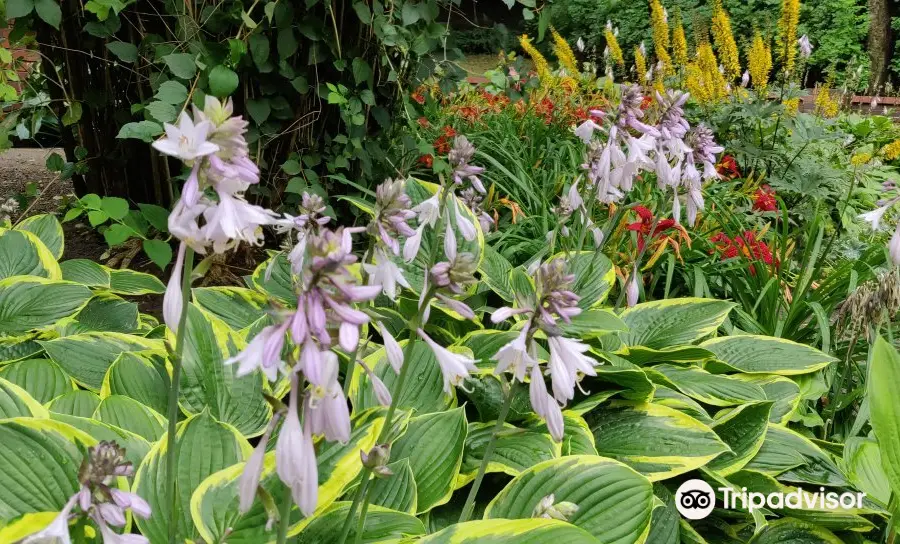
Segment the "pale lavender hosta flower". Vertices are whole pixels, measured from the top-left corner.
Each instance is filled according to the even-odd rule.
[[[390,392],[381,379],[368,369],[367,370],[367,376],[373,388],[376,398],[381,405],[388,406],[392,403],[392,397]]]
[[[869,223],[873,231],[879,231],[884,215],[898,202],[900,202],[900,195],[878,200],[879,207],[868,212],[858,215],[859,218]],[[896,265],[900,265],[900,221],[896,226],[893,234],[888,244],[888,248],[892,262]],[[888,180],[882,184],[882,190],[886,192],[894,192],[898,189],[896,183],[892,180]]]
[[[264,467],[264,462],[268,444],[275,427],[280,419],[281,414],[276,413],[270,421],[265,430],[259,442],[246,462],[238,483],[239,507],[239,511],[243,514],[247,513],[253,504]]]
[[[276,462],[276,471],[281,481],[291,489],[292,497],[294,501],[305,516],[311,516],[315,511],[318,500],[318,472],[314,447],[309,427],[305,428],[301,425],[298,412],[300,402],[299,379],[296,374],[291,374],[291,396],[285,420],[280,430],[275,450]]]
[[[448,160],[453,170],[452,175],[454,181],[457,185],[461,185],[467,180],[475,190],[483,194],[487,192],[478,175],[484,172],[484,168],[470,164],[476,151],[474,146],[464,135],[459,135],[454,138],[453,146],[448,154]]]
[[[337,357],[332,351],[322,353],[322,371],[323,377],[321,386],[313,387],[307,398],[305,417],[305,424],[312,435],[324,435],[327,440],[340,442],[345,444],[350,440],[351,424],[348,406],[339,381],[339,367]]]
[[[750,76],[749,71],[745,70],[742,75],[740,84],[742,88],[746,88],[750,81]]]
[[[228,365],[240,363],[235,376],[240,377],[250,374],[258,368],[272,382],[277,380],[280,372],[283,368],[284,363],[281,357],[286,333],[291,321],[285,321],[281,324],[267,326],[260,331],[246,347],[239,354],[226,360],[223,364]]]
[[[489,232],[496,227],[496,221],[484,210],[483,205],[484,197],[478,193],[475,189],[471,187],[460,191],[459,197],[462,203],[475,215],[479,222],[483,232]]]
[[[376,198],[374,218],[369,228],[370,234],[377,235],[382,243],[396,255],[400,255],[400,244],[397,236],[410,237],[416,234],[408,222],[416,217],[416,213],[411,208],[411,201],[405,190],[405,179],[388,179],[376,188]]]
[[[473,359],[464,355],[452,352],[438,344],[426,334],[424,330],[418,328],[417,333],[426,343],[433,352],[441,370],[444,382],[444,392],[450,394],[453,387],[461,384],[463,380],[469,377],[471,372],[476,372],[477,368]]]
[[[153,142],[152,146],[158,151],[164,154],[177,157],[185,161],[192,161],[198,158],[213,154],[220,149],[218,145],[208,141],[208,137],[213,128],[209,121],[203,120],[196,123],[186,112],[182,112],[179,117],[177,126],[168,123],[164,123],[165,137]]]
[[[275,225],[279,216],[275,212],[255,205],[250,204],[243,199],[224,192],[218,192],[218,201],[217,205],[207,207],[203,213],[205,224],[202,229],[206,242],[212,245],[214,253],[223,253],[231,249],[243,241],[256,246],[262,245],[264,238],[262,230],[263,225]]]
[[[526,324],[519,333],[514,340],[506,344],[499,349],[494,357],[497,362],[494,372],[496,374],[500,374],[509,370],[519,382],[524,382],[530,367],[538,364],[536,359],[530,352],[527,344],[530,328],[530,324]]]
[[[574,398],[574,389],[580,379],[580,375],[596,376],[594,368],[597,364],[595,360],[583,354],[589,350],[589,346],[577,340],[558,336],[549,336],[548,341],[550,349],[549,361],[548,365],[550,372],[554,397],[559,403],[563,404]]]
[[[592,119],[588,118],[576,127],[574,131],[575,136],[582,140],[585,145],[590,144],[593,138],[594,132],[603,130],[601,129],[603,128]]]
[[[476,280],[474,275],[477,268],[477,264],[475,256],[467,252],[456,254],[452,261],[443,261],[436,264],[432,267],[429,273],[429,277],[431,284],[436,288],[445,289],[457,295],[463,294],[466,286],[473,284]]]
[[[803,34],[797,41],[801,58],[806,59],[810,57],[812,53],[813,47],[807,35]]]
[[[134,472],[133,465],[124,458],[125,450],[113,442],[102,441],[89,448],[78,472],[78,477],[81,487],[67,502],[62,510],[46,528],[24,539],[22,544],[35,544],[47,542],[70,542],[68,523],[75,507],[79,507],[83,516],[88,516],[98,527],[104,543],[143,544],[149,542],[145,536],[134,534],[116,534],[108,525],[121,527],[126,524],[126,509],[135,515],[145,519],[149,518],[152,512],[148,503],[137,494],[116,488],[116,478],[122,476],[131,477]]]
[[[638,283],[640,275],[636,263],[633,268],[626,287],[626,302],[628,307],[632,307],[636,305],[639,299],[640,292]]]
[[[543,375],[541,373],[539,365],[532,365],[531,372],[529,390],[532,408],[538,416],[545,421],[549,432],[554,441],[561,442],[564,435],[564,422],[560,406],[553,397],[548,393]]]
[[[399,266],[393,260],[382,248],[376,248],[373,253],[372,263],[366,263],[362,266],[367,272],[369,285],[381,286],[383,293],[392,300],[396,299],[398,290],[397,285],[409,289],[410,285]]]
[[[404,356],[403,351],[395,338],[387,329],[383,323],[378,322],[378,328],[382,337],[387,358],[389,363],[396,373],[399,373],[404,363]]]

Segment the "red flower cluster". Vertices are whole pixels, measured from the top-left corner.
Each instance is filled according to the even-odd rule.
[[[634,210],[640,218],[640,221],[631,223],[626,226],[627,229],[638,233],[638,250],[642,251],[646,243],[646,238],[649,237],[651,241],[667,230],[675,226],[675,221],[672,219],[663,219],[658,221],[655,228],[653,228],[653,215],[651,211],[645,207],[641,206],[636,206]],[[651,234],[651,227],[653,230]]]
[[[434,144],[435,152],[440,155],[444,155],[448,154],[451,148],[452,139],[457,135],[456,131],[450,126],[444,126],[442,129],[442,134],[435,140]]]
[[[737,178],[741,176],[737,163],[734,157],[730,155],[724,155],[716,166],[717,173],[724,179],[729,180]]]
[[[411,98],[416,102],[422,106],[425,102],[425,98],[424,94],[418,91],[411,93]]]
[[[777,211],[778,208],[775,191],[767,184],[761,186],[754,194],[754,201],[752,209],[755,211],[764,212],[770,212]]]
[[[709,239],[716,247],[709,253],[720,253],[722,260],[731,259],[739,256],[743,256],[752,261],[761,261],[770,266],[774,262],[776,266],[780,265],[778,259],[774,257],[768,245],[763,241],[757,239],[757,234],[748,230],[732,239],[722,232],[716,234]],[[753,264],[750,264],[749,269],[752,275],[757,275]]]
[[[430,168],[433,166],[433,162],[434,156],[429,154],[430,155],[423,155],[419,157],[418,162],[419,164],[425,166],[426,168]]]

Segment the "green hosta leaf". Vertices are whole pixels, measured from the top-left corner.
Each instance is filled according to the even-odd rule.
[[[499,472],[515,476],[534,465],[558,456],[558,447],[553,441],[549,434],[518,428],[507,423],[500,432],[495,444],[495,448],[488,463],[486,472]],[[485,449],[493,434],[495,422],[488,423],[469,423],[467,432],[463,459],[455,486],[457,488],[462,487],[473,480],[484,457]]]
[[[418,493],[414,475],[407,458],[387,464],[388,468],[392,471],[394,475],[384,478],[378,478],[371,484],[370,503],[394,510],[411,514],[415,514],[417,510],[417,497]]]
[[[70,321],[60,325],[57,329],[64,331],[68,335],[86,332],[97,332],[102,331],[128,333],[134,332],[138,327],[138,305],[108,293],[101,293],[91,298],[85,306]]]
[[[663,485],[658,482],[654,484],[654,493],[660,501],[655,506],[652,512],[650,530],[646,542],[657,544],[679,544],[681,541],[679,537],[679,525],[680,515],[676,508],[674,495]]]
[[[593,435],[586,421],[574,410],[563,410],[564,432],[562,441],[559,445],[559,452],[560,456],[581,455],[598,455]],[[546,424],[543,420],[532,414],[528,423],[528,429],[547,435],[549,434]]]
[[[642,541],[649,526],[653,501],[652,485],[649,480],[624,464],[611,459],[593,456],[572,456],[543,462],[532,467],[514,478],[489,504],[485,513],[485,518],[527,519],[532,517],[534,509],[543,498],[552,494],[556,502],[571,502],[578,506],[578,510],[568,518],[569,523],[579,527],[606,543],[623,544]]]
[[[76,312],[91,296],[90,290],[84,286],[69,282],[48,280],[40,277],[31,277],[15,276],[0,280],[0,336],[19,334],[32,330],[45,328]]]
[[[61,262],[60,264],[62,279],[91,287],[104,288],[109,288],[110,284],[110,276],[109,269],[89,259],[73,259]]]
[[[622,342],[628,346],[642,346],[655,349],[660,349],[692,343],[712,335],[724,321],[734,304],[730,302],[698,298],[679,298],[642,303],[626,310],[620,316],[628,327],[628,332],[621,334]]]
[[[845,477],[827,454],[811,441],[796,432],[781,426],[770,423],[762,446],[757,454],[744,468],[777,477],[780,481],[821,485],[836,486],[849,485]]]
[[[33,397],[24,389],[17,385],[0,377],[0,419],[4,419],[20,417],[28,417],[45,418],[49,416],[47,410]]]
[[[568,523],[551,519],[536,518],[511,520],[499,519],[472,521],[460,524],[455,524],[418,541],[421,544],[545,544],[549,542],[572,544],[597,544],[601,542],[582,529]]]
[[[867,493],[867,498],[880,502],[884,506],[888,505],[891,492],[890,484],[883,468],[882,459],[877,440],[869,438],[854,437],[847,440],[844,453],[844,463],[850,480],[855,487]]]
[[[655,386],[644,371],[640,368],[625,361],[617,361],[616,365],[603,365],[596,368],[597,376],[588,378],[587,384],[593,384],[597,382],[602,382],[606,384],[614,384],[623,388],[619,393],[624,397],[632,400],[648,400],[652,398]]]
[[[162,294],[165,290],[165,285],[155,276],[148,274],[125,269],[114,269],[106,268],[110,275],[110,291],[116,294],[133,296],[151,294]]]
[[[620,355],[636,365],[642,365],[648,363],[674,362],[681,363],[690,363],[703,361],[715,356],[711,351],[695,346],[674,346],[657,350],[640,346],[631,346],[626,353]]]
[[[623,401],[613,401],[585,415],[585,419],[593,432],[597,449],[599,454],[617,459],[631,466],[654,481],[670,478],[705,465],[728,448],[708,426],[679,411],[661,405]]]
[[[883,468],[889,484],[895,495],[900,494],[900,397],[897,393],[896,386],[900,381],[900,356],[892,345],[879,336],[872,349],[871,366],[869,377],[871,422],[875,437],[877,439]]]
[[[197,540],[199,534],[192,521],[190,509],[191,497],[195,490],[209,475],[240,462],[248,456],[252,448],[236,429],[218,421],[206,410],[178,424],[176,444],[179,454],[174,498],[165,484],[167,440],[161,440],[155,444],[137,470],[134,481],[134,491],[149,502],[154,514],[149,518],[136,520],[140,531],[153,542],[165,542],[167,538],[170,508],[173,500],[177,504],[178,517],[173,522],[177,523],[178,541]]]
[[[404,365],[410,365],[407,378],[416,387],[405,387],[396,402],[400,409],[413,409],[420,413],[438,412],[454,405],[455,401],[452,395],[446,395],[443,390],[443,377],[433,352],[423,341],[417,341],[405,361]],[[360,365],[355,365],[350,390],[354,413],[380,405],[375,396],[374,390]],[[387,360],[385,348],[381,348],[365,358],[365,362],[390,390],[394,389],[399,378]],[[405,349],[406,341],[401,341],[400,346]]]
[[[109,366],[122,352],[149,350],[163,350],[163,343],[158,340],[151,340],[137,336],[112,332],[91,332],[61,338],[54,340],[39,342],[52,360],[62,368],[79,384],[94,391],[99,390]]]
[[[49,410],[54,413],[76,416],[84,418],[91,418],[93,414],[100,402],[100,398],[94,392],[83,390],[75,390],[77,391],[68,392],[59,397],[55,398],[48,406]]]
[[[809,373],[825,367],[836,359],[814,348],[785,339],[764,336],[740,335],[713,339],[703,343],[701,347],[712,351],[720,361],[735,369],[745,373],[759,373],[785,375],[793,375]]]
[[[408,458],[418,487],[417,508],[420,513],[447,502],[452,492],[452,486],[458,474],[462,458],[467,429],[464,408],[456,409],[423,415],[411,419],[406,433],[393,444],[390,458],[395,461]]]
[[[155,442],[161,438],[166,430],[167,419],[152,409],[129,397],[118,395],[112,395],[103,399],[95,412],[94,417],[100,421],[126,430],[141,436],[149,442]]]
[[[561,328],[566,336],[572,336],[584,338],[592,338],[615,332],[625,332],[627,328],[623,321],[610,310],[603,309],[587,310],[572,318],[570,325],[560,322]]]
[[[0,363],[6,363],[18,361],[38,356],[43,350],[36,340],[37,335],[8,336],[6,337],[0,335]]]
[[[50,418],[55,421],[59,421],[75,428],[85,433],[97,441],[114,441],[125,449],[125,458],[135,466],[140,464],[151,448],[150,442],[135,434],[92,418],[51,412]]]
[[[773,404],[772,400],[763,402],[750,403],[737,407],[721,418],[717,418],[712,428],[721,439],[732,451],[721,454],[706,466],[722,475],[732,474],[744,467],[759,451],[766,437],[769,415]]]
[[[34,234],[26,230],[0,230],[0,280],[14,276],[38,276],[51,279],[60,279],[62,275],[53,252]]]
[[[259,292],[244,288],[234,287],[206,287],[192,289],[194,301],[198,306],[225,322],[228,326],[235,330],[240,330],[246,328],[265,315],[268,304],[266,297]]]
[[[765,392],[758,386],[726,376],[713,374],[696,367],[682,367],[671,365],[659,365],[652,368],[652,372],[657,372],[663,375],[668,382],[681,392],[703,403],[715,406],[732,406],[750,402],[766,400]]]
[[[59,396],[74,390],[75,386],[66,373],[50,360],[42,359],[30,359],[0,367],[0,377],[9,381],[24,389],[40,403],[47,403]]]
[[[39,214],[26,218],[15,226],[15,230],[31,232],[33,234],[44,243],[56,260],[62,257],[64,249],[64,234],[59,220],[53,214]]]
[[[479,271],[484,283],[504,300],[508,302],[513,302],[514,298],[509,277],[513,268],[511,263],[489,245],[485,245],[484,250],[484,255],[479,267]]]
[[[188,413],[198,413],[208,409],[212,415],[222,422],[233,425],[247,436],[259,435],[271,417],[271,409],[263,396],[262,377],[258,371],[240,378],[236,376],[237,365],[224,365],[224,361],[237,354],[245,346],[240,337],[228,329],[227,325],[191,304],[188,309],[184,352],[183,356],[180,406]],[[169,338],[174,342],[174,335]]]
[[[165,414],[167,409],[169,385],[169,377],[163,365],[156,362],[155,359],[163,360],[161,356],[154,357],[151,353],[135,353],[127,352],[121,354],[109,367],[101,385],[100,392],[101,397],[105,398],[111,395],[123,395],[134,399],[161,414]]]
[[[0,473],[0,519],[9,520],[30,512],[59,512],[69,499],[80,487],[77,477],[80,464],[87,447],[96,443],[91,437],[65,424],[47,419],[23,418],[0,420],[0,456],[3,460],[4,468]]]
[[[662,385],[658,385],[654,392],[654,397],[652,403],[676,409],[705,424],[712,425],[712,419],[703,407],[693,399],[679,392]]]
[[[411,515],[372,504],[367,515],[360,541],[372,543],[394,541],[400,537],[421,535],[425,535],[425,528],[421,521]],[[302,524],[302,529],[296,539],[297,544],[337,544],[339,535],[348,514],[350,506],[350,502],[337,502],[322,512],[309,519],[307,523]],[[354,541],[359,510],[351,521],[351,529],[348,541]]]
[[[770,523],[750,540],[748,544],[843,544],[843,541],[827,530],[814,524],[794,519],[786,518]]]
[[[738,374],[731,377],[762,387],[767,399],[775,402],[770,413],[770,423],[785,424],[796,409],[800,401],[800,387],[796,382],[788,378],[776,375],[754,374]]]

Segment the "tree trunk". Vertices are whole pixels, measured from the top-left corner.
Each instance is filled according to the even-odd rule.
[[[870,22],[869,26],[868,45],[871,66],[870,93],[874,94],[881,91],[886,81],[888,68],[892,52],[890,0],[868,0],[868,7]]]

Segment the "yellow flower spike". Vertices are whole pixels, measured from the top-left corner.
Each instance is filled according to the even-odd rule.
[[[900,157],[900,138],[883,147],[881,151],[881,155],[887,160],[891,161],[895,160]]]
[[[798,113],[799,109],[800,99],[795,97],[796,98],[784,99],[783,104],[785,110],[785,114],[790,117],[794,117]]]
[[[659,0],[650,0],[650,9],[652,36],[654,45],[654,50],[658,61],[660,62],[662,71],[664,76],[671,73],[671,58],[668,51],[669,47],[669,30],[666,12]]]
[[[872,153],[864,152],[866,153],[861,153],[855,154],[851,157],[850,161],[852,166],[858,167],[864,165],[869,162],[873,158]]]
[[[636,76],[636,81],[642,84],[646,81],[647,68],[646,59],[642,47],[636,47],[634,51],[634,57]]]
[[[555,28],[551,27],[551,32],[554,44],[554,52],[561,66],[565,69],[569,76],[573,76],[577,77],[580,73],[576,56],[571,48],[564,38],[557,32]]]
[[[553,82],[553,76],[548,63],[544,56],[537,50],[531,42],[530,38],[527,34],[523,34],[520,38],[520,44],[522,48],[530,57],[534,64],[535,70],[543,87],[550,86]]]
[[[679,14],[676,14],[675,24],[672,33],[672,53],[677,66],[684,67],[688,64],[688,47],[684,28]]]
[[[719,57],[723,66],[727,80],[731,81],[740,76],[741,70],[739,61],[738,50],[732,31],[730,20],[720,1],[722,0],[716,0],[711,25],[711,31],[713,35],[713,39],[719,53]]]
[[[697,57],[699,66],[702,71],[704,80],[713,101],[717,101],[725,97],[727,94],[726,82],[724,77],[719,71],[719,64],[714,53],[711,45],[707,42],[701,44],[698,48]]]
[[[783,70],[788,78],[794,70],[796,55],[797,27],[799,20],[800,0],[783,0],[782,5],[782,11],[778,26],[780,34],[780,38],[778,50],[779,57],[781,61]]]
[[[840,101],[831,96],[831,82],[830,80],[820,86],[816,95],[815,106],[815,112],[822,117],[830,118],[834,117],[838,114],[840,107]]]
[[[618,43],[611,21],[608,21],[604,32],[605,38],[610,57],[613,61],[621,67],[625,66],[624,56],[620,46]]]
[[[748,67],[753,87],[760,93],[764,93],[768,83],[769,76],[772,66],[772,60],[770,50],[763,40],[762,36],[757,32],[754,37],[748,55]]]
[[[713,100],[712,93],[707,84],[703,71],[697,62],[692,62],[686,65],[686,87],[691,96],[698,102],[705,105]]]

